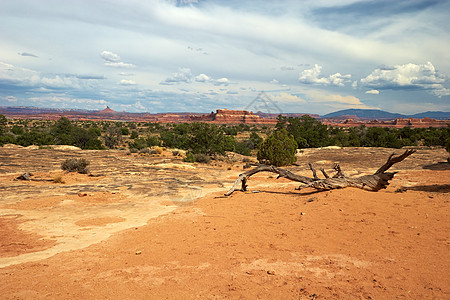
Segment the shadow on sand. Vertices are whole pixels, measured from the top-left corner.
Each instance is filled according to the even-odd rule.
[[[439,162],[439,163],[427,165],[423,166],[423,169],[434,170],[450,170],[450,163],[448,162]]]
[[[421,191],[428,192],[448,193],[450,193],[450,184],[444,184],[438,185],[440,184],[436,184],[434,185],[423,185],[411,187],[408,187],[407,190]]]

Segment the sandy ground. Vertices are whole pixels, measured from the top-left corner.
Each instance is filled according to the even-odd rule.
[[[228,198],[222,196],[243,168],[238,163],[218,166],[184,165],[178,160],[162,161],[158,158],[131,157],[117,152],[80,152],[75,154],[95,158],[94,171],[106,175],[97,177],[78,174],[64,174],[57,170],[57,164],[44,163],[46,156],[51,161],[73,156],[73,152],[57,152],[48,150],[0,149],[1,162],[0,175],[0,299],[223,299],[450,299],[450,203],[450,166],[444,162],[447,154],[441,150],[420,151],[393,168],[399,172],[386,190],[371,192],[351,188],[322,192],[309,189],[295,191],[298,184],[263,173],[253,176],[249,182],[249,193],[237,192]],[[340,161],[344,170],[352,176],[378,169],[392,150],[358,149],[337,149],[309,150],[300,155],[303,162],[311,161],[318,166]],[[66,183],[14,181],[18,167],[35,172],[34,177],[43,179],[62,176]],[[293,170],[309,176],[303,164]]]

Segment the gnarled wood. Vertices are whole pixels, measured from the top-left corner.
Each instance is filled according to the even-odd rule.
[[[310,187],[320,190],[328,190],[349,187],[354,187],[374,191],[386,188],[390,181],[397,172],[385,172],[393,165],[404,160],[406,158],[415,152],[415,150],[406,150],[403,154],[396,156],[393,154],[389,157],[386,163],[382,166],[372,175],[366,175],[354,178],[347,177],[340,168],[339,164],[335,164],[334,168],[337,172],[331,179],[323,169],[320,169],[326,178],[322,179],[318,178],[316,171],[311,163],[308,164],[313,174],[313,178],[308,177],[295,174],[287,170],[269,165],[260,165],[239,175],[233,186],[224,196],[230,196],[235,190],[246,191],[247,189],[247,181],[250,176],[260,172],[270,172],[279,174],[278,178],[282,177],[294,181],[304,183],[298,189]],[[240,184],[242,188],[238,188]]]

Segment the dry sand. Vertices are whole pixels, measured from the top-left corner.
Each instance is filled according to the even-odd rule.
[[[237,192],[226,198],[222,196],[242,169],[242,163],[233,166],[220,162],[216,167],[200,165],[185,168],[180,160],[168,156],[155,158],[126,155],[118,151],[71,151],[16,149],[0,149],[0,299],[185,299],[200,298],[215,299],[230,298],[256,299],[450,299],[450,218],[450,167],[445,161],[447,154],[442,150],[421,150],[393,168],[399,172],[386,190],[371,192],[351,188],[322,192],[309,189],[295,191],[296,184],[267,173],[257,174],[249,181],[250,192]],[[322,167],[339,160],[344,170],[351,175],[374,172],[384,161],[391,149],[318,149],[306,151],[300,155],[301,165],[292,171],[309,176],[306,164],[309,160]],[[92,161],[92,172],[105,175],[91,178],[86,175],[61,173],[58,169],[61,160],[75,156],[86,157]],[[34,178],[48,179],[62,176],[65,183],[13,181],[24,171],[34,172]]]

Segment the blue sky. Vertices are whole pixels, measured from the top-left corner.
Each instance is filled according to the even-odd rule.
[[[346,108],[373,108],[402,113],[414,113],[432,110],[450,111],[450,1],[410,0],[406,1],[326,0],[268,0],[264,1],[248,0],[104,0],[1,0],[0,5],[0,106],[28,106],[100,110],[108,106],[117,111],[140,112],[209,112],[219,108],[265,110],[263,101],[251,102],[263,90],[282,112],[299,112],[323,114]]]

